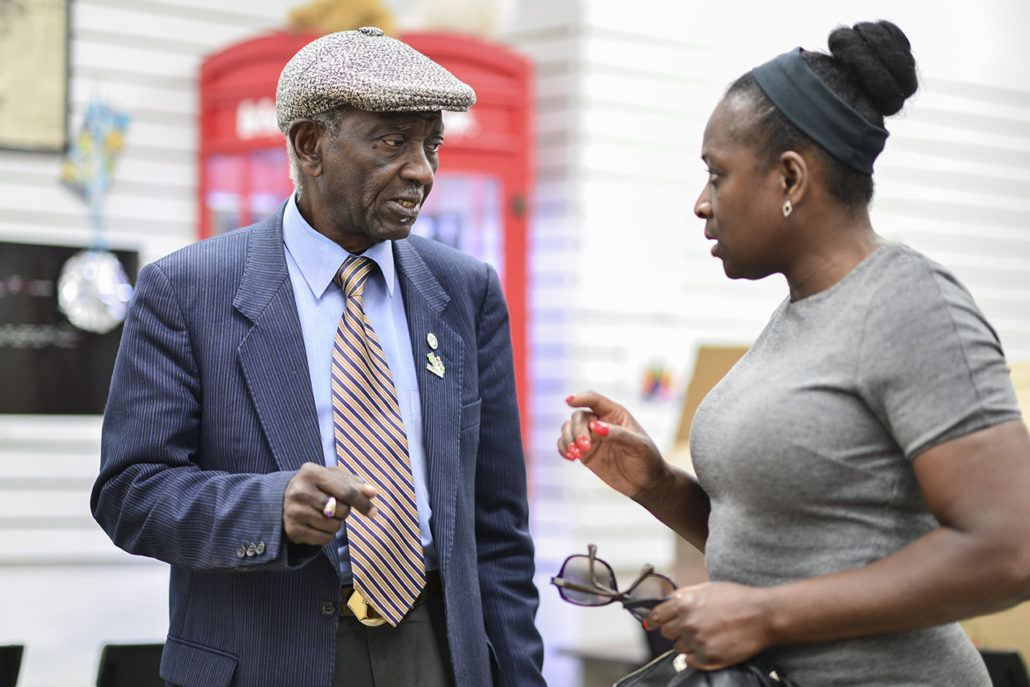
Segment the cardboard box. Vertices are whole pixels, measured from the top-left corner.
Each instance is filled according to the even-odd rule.
[[[689,453],[689,442],[690,428],[697,409],[703,399],[711,389],[732,367],[748,349],[740,346],[699,346],[694,367],[686,392],[673,446],[668,455],[668,461],[694,473]],[[677,537],[673,578],[681,587],[702,582],[707,579],[703,554],[681,538]]]

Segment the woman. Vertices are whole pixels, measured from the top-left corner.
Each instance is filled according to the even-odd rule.
[[[758,279],[777,273],[785,275],[790,292],[746,355],[707,396],[695,415],[690,448],[697,478],[663,461],[651,439],[624,408],[593,392],[567,399],[576,410],[563,427],[558,449],[567,459],[577,459],[705,553],[710,582],[680,590],[646,617],[646,628],[659,627],[694,668],[717,669],[760,653],[799,685],[991,685],[980,656],[955,621],[1022,602],[1030,586],[1030,446],[998,338],[967,292],[948,271],[906,246],[884,242],[871,227],[872,164],[887,138],[882,117],[896,113],[917,87],[915,65],[906,36],[888,21],[837,29],[829,37],[830,55],[798,50],[781,56],[737,79],[713,112],[704,133],[702,155],[710,174],[694,208],[728,277]]]

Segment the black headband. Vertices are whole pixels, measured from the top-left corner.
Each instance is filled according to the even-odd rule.
[[[752,72],[757,83],[769,99],[788,119],[832,156],[852,169],[865,174],[872,174],[874,161],[884,147],[888,132],[870,122],[836,94],[811,70],[801,57],[801,48],[797,48],[755,68]]]

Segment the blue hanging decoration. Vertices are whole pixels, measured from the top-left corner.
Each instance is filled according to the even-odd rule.
[[[102,209],[111,186],[114,166],[124,147],[125,133],[131,118],[127,113],[117,111],[95,98],[89,105],[79,133],[70,145],[61,170],[61,182],[87,202],[93,229],[93,240],[89,249],[78,252],[66,261],[57,282],[58,306],[71,324],[85,331],[103,334],[112,330],[123,321],[133,289],[117,256],[109,250],[104,231]]]

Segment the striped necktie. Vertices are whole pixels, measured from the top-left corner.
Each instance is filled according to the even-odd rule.
[[[345,520],[355,589],[391,626],[396,626],[411,607],[425,585],[425,571],[420,538],[418,517],[405,431],[387,361],[362,304],[363,288],[377,266],[370,258],[350,256],[343,264],[335,279],[345,293],[345,307],[335,338],[332,362],[332,392],[335,444],[339,464],[377,488],[377,515],[370,519],[353,509]]]

